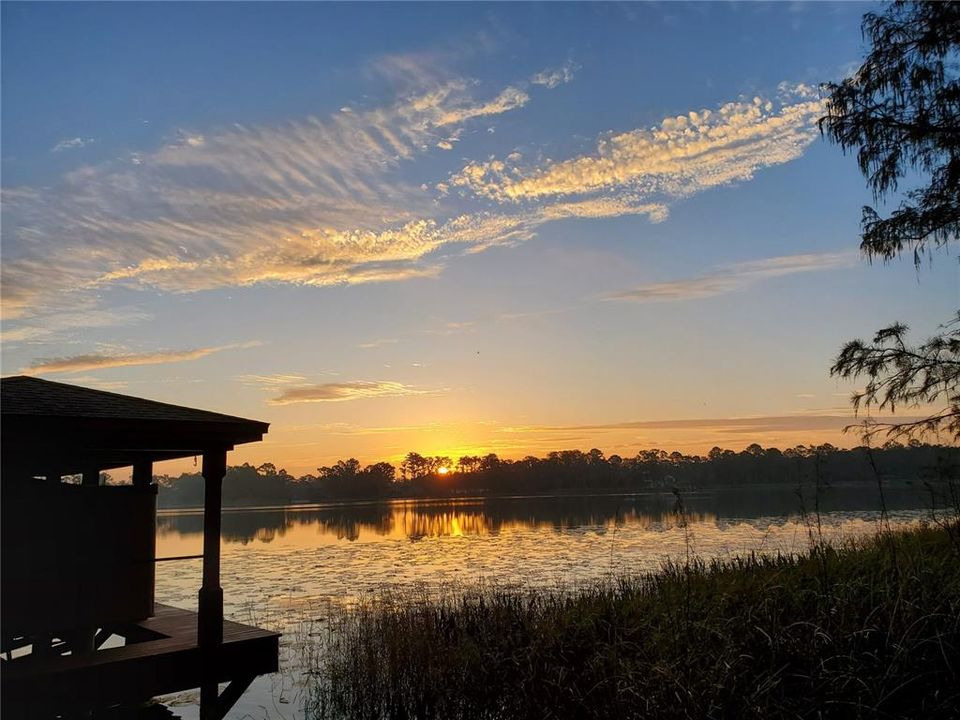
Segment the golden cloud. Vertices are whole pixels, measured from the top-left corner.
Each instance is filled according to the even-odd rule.
[[[714,110],[705,109],[663,119],[658,126],[613,135],[599,140],[594,153],[539,167],[527,168],[499,160],[470,163],[450,178],[449,184],[500,202],[516,202],[547,197],[584,194],[619,188],[628,189],[647,197],[658,193],[674,197],[683,197],[707,188],[750,178],[759,168],[786,163],[797,158],[817,136],[816,121],[824,112],[823,101],[809,98],[807,89],[789,91],[784,89],[787,100],[776,102],[759,98],[727,103]]]
[[[174,363],[194,360],[231,349],[246,348],[257,346],[259,342],[253,341],[247,343],[174,351],[160,351],[144,353],[110,354],[93,353],[53,359],[41,359],[23,370],[23,374],[67,373],[96,370],[119,367]]]
[[[856,263],[857,255],[851,252],[836,253],[820,253],[783,256],[735,264],[711,273],[688,279],[649,284],[605,295],[602,299],[640,302],[664,302],[707,298],[742,290],[762,280],[794,274],[851,267]]]
[[[298,403],[329,402],[339,402],[363,399],[430,394],[434,392],[391,381],[348,381],[350,382],[328,383],[296,387],[286,390],[268,402],[273,405],[284,405]]]

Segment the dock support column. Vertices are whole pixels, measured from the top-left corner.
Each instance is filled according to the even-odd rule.
[[[149,616],[154,614],[156,575],[156,492],[154,488],[154,492],[148,517],[144,519],[145,530],[147,534],[146,543],[143,547],[143,554],[141,558],[146,586],[152,589],[149,600]],[[151,486],[153,482],[153,463],[149,460],[138,460],[133,464],[132,475],[132,485],[144,492],[151,492]]]
[[[223,593],[220,583],[220,549],[222,481],[226,471],[226,450],[204,451],[202,471],[205,485],[202,584],[199,594],[198,641],[199,645],[208,647],[222,644],[223,618]]]
[[[223,593],[220,583],[220,547],[222,483],[226,470],[226,449],[204,451],[202,469],[205,486],[202,586],[199,592],[198,613],[198,643],[203,651],[205,670],[208,675],[201,683],[201,720],[218,720],[218,676],[219,650],[223,637]]]
[[[153,464],[149,461],[138,461],[133,465],[132,478],[132,485],[140,487],[148,487],[153,481],[153,475],[152,470]]]

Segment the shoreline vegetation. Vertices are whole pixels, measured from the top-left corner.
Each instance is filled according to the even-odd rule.
[[[705,457],[655,449],[641,451],[634,457],[606,456],[599,449],[550,452],[544,457],[529,456],[518,460],[503,459],[494,454],[453,458],[409,453],[398,467],[382,461],[364,467],[354,458],[317,468],[317,472],[295,476],[272,464],[229,466],[223,487],[223,507],[234,507],[376,500],[590,493],[607,494],[681,490],[687,491],[777,484],[789,488],[825,488],[834,483],[869,482],[874,484],[900,481],[920,487],[954,477],[960,464],[960,448],[912,441],[905,445],[893,441],[879,448],[860,447],[842,450],[831,445],[793,447],[783,450],[753,444],[739,452],[714,448]],[[159,488],[159,508],[187,508],[202,505],[204,483],[199,472],[154,476]]]
[[[831,546],[816,537],[816,523],[810,520],[810,549],[796,556],[750,556],[706,562],[690,554],[650,575],[615,577],[570,591],[479,588],[438,598],[388,592],[332,614],[322,650],[309,658],[311,685],[307,716],[314,719],[549,718],[955,718],[960,704],[960,514],[947,521],[938,519],[907,530],[881,530],[873,537]]]

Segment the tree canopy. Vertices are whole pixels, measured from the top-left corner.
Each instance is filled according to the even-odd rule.
[[[915,177],[926,185],[906,190],[898,207],[886,218],[872,207],[863,207],[861,248],[868,256],[890,259],[909,249],[917,262],[928,247],[945,245],[960,232],[960,30],[960,2],[894,2],[883,12],[865,14],[862,30],[871,50],[858,70],[840,83],[827,83],[827,113],[820,121],[820,130],[845,151],[856,150],[859,166],[878,201],[900,190],[900,184]]]
[[[845,151],[856,150],[859,164],[876,201],[900,195],[899,205],[886,217],[872,207],[863,207],[861,249],[867,257],[888,260],[910,251],[918,265],[923,254],[956,240],[960,234],[960,2],[897,2],[888,5],[882,13],[865,14],[861,31],[870,48],[861,68],[842,82],[825,84],[827,113],[820,121],[821,132]],[[855,411],[874,408],[893,412],[902,406],[921,407],[942,403],[942,407],[918,422],[865,423],[864,433],[867,438],[884,428],[890,436],[911,436],[947,431],[960,441],[960,312],[937,335],[915,347],[906,344],[907,327],[899,322],[877,332],[871,342],[856,340],[846,343],[831,368],[831,374],[847,379],[866,378],[866,387],[851,398]],[[901,192],[900,184],[910,181],[916,186]]]

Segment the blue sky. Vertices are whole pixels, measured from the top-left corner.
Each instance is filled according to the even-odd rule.
[[[490,450],[513,456],[575,446],[628,454],[653,446],[701,451],[712,446],[856,440],[840,434],[851,386],[828,378],[827,368],[842,342],[897,320],[930,334],[958,302],[957,258],[942,252],[918,270],[909,259],[872,267],[857,255],[859,207],[871,200],[854,160],[819,138],[815,124],[823,109],[817,84],[851,73],[861,56],[860,4],[35,4],[2,4],[3,372],[23,372],[271,421],[269,441],[238,453],[238,459],[271,460],[300,472],[339,457],[395,458],[409,450],[450,454]]]

